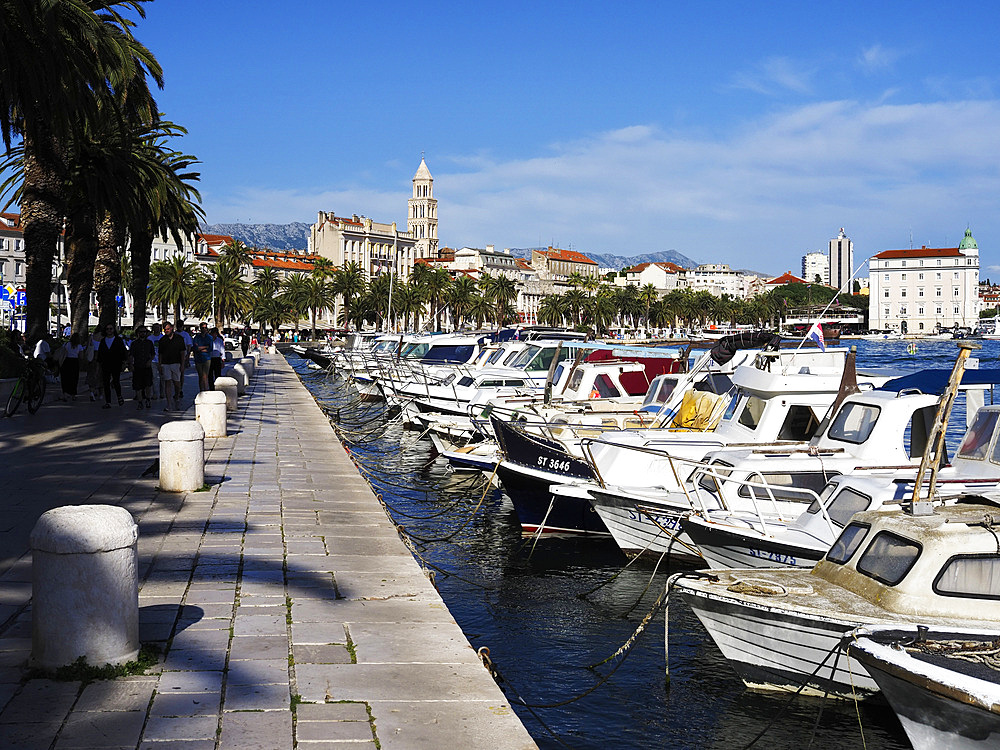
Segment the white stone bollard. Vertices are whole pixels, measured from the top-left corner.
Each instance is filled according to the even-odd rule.
[[[228,372],[229,376],[233,378],[237,381],[237,391],[240,396],[244,395],[249,384],[249,379],[247,371],[242,365],[241,363],[236,363]]]
[[[201,489],[204,485],[204,445],[205,431],[198,421],[174,421],[163,424],[159,432],[159,486],[161,490],[169,492],[187,492]]]
[[[249,355],[254,359],[255,367],[259,367],[261,357],[261,353],[259,349],[256,349],[249,353],[251,354]]]
[[[139,620],[137,569],[137,527],[129,512],[122,508],[104,505],[80,505],[54,508],[42,514],[29,536],[32,555],[32,664],[42,669],[52,670],[72,663],[81,657],[90,665],[120,664],[137,659],[139,651]]]
[[[246,370],[248,377],[248,381],[253,379],[256,368],[256,362],[253,357],[247,356],[249,357],[242,358],[239,362],[244,368]]]
[[[229,412],[235,411],[237,407],[238,389],[238,382],[233,378],[228,376],[224,376],[216,379],[214,387],[215,391],[224,393],[226,397],[226,407]]]
[[[221,391],[204,391],[197,394],[195,398],[195,419],[204,429],[206,438],[218,438],[227,436],[227,395]]]

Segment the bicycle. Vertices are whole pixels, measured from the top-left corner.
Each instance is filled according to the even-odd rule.
[[[23,399],[26,403],[26,408],[30,414],[36,414],[43,402],[47,385],[43,370],[33,362],[28,362],[15,384],[5,406],[5,415],[10,418],[17,411]]]

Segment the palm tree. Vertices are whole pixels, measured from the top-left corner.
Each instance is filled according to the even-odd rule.
[[[234,263],[219,262],[207,275],[203,275],[192,294],[191,306],[199,316],[212,318],[217,325],[224,328],[229,320],[234,320],[243,316],[250,310],[253,302],[251,290],[241,275],[239,267]]]
[[[280,273],[274,267],[265,267],[257,273],[256,278],[254,283],[254,287],[269,296],[274,296],[280,287],[282,280]]]
[[[648,283],[639,290],[638,298],[644,305],[645,309],[645,313],[644,317],[646,322],[647,330],[650,326],[650,308],[660,297],[659,292],[653,283]]]
[[[313,267],[311,274],[321,279],[328,280],[333,278],[337,268],[333,262],[328,258],[321,256],[317,256],[313,262]]]
[[[281,286],[280,293],[280,297],[282,300],[296,316],[295,326],[298,327],[298,321],[309,311],[303,301],[308,295],[306,288],[306,277],[302,274],[293,274],[285,278]]]
[[[233,238],[231,241],[223,245],[221,249],[221,258],[218,264],[228,266],[236,270],[241,277],[245,268],[252,267],[252,262],[254,257],[253,252],[246,244],[241,241]]]
[[[70,157],[66,140],[84,130],[102,99],[113,104],[126,120],[138,110],[155,117],[155,107],[145,79],[148,74],[162,87],[162,71],[152,54],[135,40],[131,32],[132,23],[118,12],[120,6],[143,15],[142,0],[110,1],[68,0],[26,3],[21,0],[0,0],[0,125],[0,133],[9,151],[14,137],[20,136],[24,150],[23,187],[20,203],[25,242],[27,299],[26,322],[29,338],[35,338],[47,328],[52,262],[66,211],[66,188]]]
[[[475,318],[477,328],[482,328],[484,321],[491,321],[495,320],[497,310],[494,302],[484,295],[478,294],[473,294],[469,300],[467,314]]]
[[[149,300],[153,305],[165,304],[173,307],[175,321],[182,320],[182,312],[187,304],[192,292],[200,280],[202,273],[197,265],[188,261],[184,255],[177,254],[167,260],[154,263],[150,269],[150,279]]]
[[[331,284],[318,276],[310,275],[303,286],[304,296],[301,301],[311,315],[312,333],[312,341],[318,340],[317,333],[317,314],[324,310],[333,308],[336,302],[336,295]]]
[[[567,282],[572,288],[576,289],[585,286],[586,282],[586,278],[582,273],[575,271],[568,276]]]
[[[571,312],[574,326],[578,326],[582,324],[582,311],[586,308],[588,297],[585,292],[575,288],[563,295],[568,308]]]
[[[554,294],[543,297],[539,305],[537,316],[538,322],[545,325],[556,326],[561,326],[565,325],[565,320],[569,312],[569,307],[563,296]]]
[[[449,291],[453,282],[450,273],[445,268],[433,268],[421,263],[414,265],[414,277],[422,290],[424,298],[429,302],[430,309],[429,314],[435,319],[435,330],[442,330],[441,314],[444,310]]]
[[[346,328],[351,320],[351,308],[364,294],[367,286],[364,271],[357,261],[345,262],[344,266],[333,270],[332,289],[334,294],[340,296],[343,302],[344,309],[343,316]]]
[[[454,280],[448,291],[447,302],[456,327],[460,327],[470,311],[473,299],[478,296],[475,281],[470,277],[464,275]]]

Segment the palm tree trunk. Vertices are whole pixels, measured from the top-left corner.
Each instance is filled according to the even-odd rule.
[[[82,215],[72,218],[67,226],[68,265],[67,278],[69,288],[72,319],[71,323],[73,331],[80,332],[89,331],[90,303],[93,286],[94,270],[97,253],[96,227],[91,216]]]
[[[121,272],[120,249],[124,243],[123,233],[120,226],[107,212],[98,224],[98,245],[97,260],[94,269],[94,279],[97,295],[99,311],[99,328],[103,329],[110,324],[117,325],[118,308],[116,299],[121,283]]]
[[[145,324],[146,318],[147,294],[149,281],[151,254],[153,234],[146,229],[132,233],[130,245],[131,249],[132,277],[132,287],[131,291],[134,306],[133,319],[134,328]]]
[[[52,266],[62,227],[65,204],[65,192],[61,175],[65,173],[65,155],[60,145],[49,132],[46,137],[36,140],[26,135],[24,141],[24,180],[21,210],[26,262],[26,334],[30,343],[48,331],[52,276]]]

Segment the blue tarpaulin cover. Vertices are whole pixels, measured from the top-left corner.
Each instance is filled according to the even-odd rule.
[[[881,390],[898,392],[904,389],[916,389],[926,394],[943,394],[951,375],[952,369],[926,369],[901,377],[890,380],[882,386]],[[994,369],[965,369],[961,383],[963,386],[1000,384],[1000,370]]]

